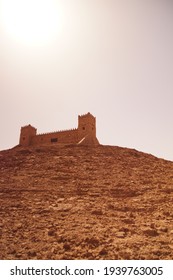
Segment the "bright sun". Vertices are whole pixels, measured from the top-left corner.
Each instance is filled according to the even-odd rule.
[[[62,23],[62,18],[61,9],[57,5],[57,1],[53,0],[2,0],[2,9],[1,11],[2,15],[2,19],[3,25],[7,33],[11,36],[16,40],[21,42],[25,44],[34,45],[40,45],[48,43],[52,41],[57,36],[60,31]]]

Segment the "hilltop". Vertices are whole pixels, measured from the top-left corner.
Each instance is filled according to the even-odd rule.
[[[0,211],[1,215],[0,230],[1,235],[0,248],[0,259],[173,259],[173,162],[160,159],[148,154],[131,149],[112,146],[98,146],[58,145],[51,146],[31,147],[16,147],[10,150],[0,151]]]

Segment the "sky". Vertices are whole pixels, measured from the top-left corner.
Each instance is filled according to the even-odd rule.
[[[96,116],[97,128],[97,137],[101,144],[131,148],[173,161],[173,36],[173,0],[0,0],[0,146],[0,150],[11,148],[19,143],[20,127],[30,124],[37,128],[38,133],[56,131],[62,129],[77,128],[77,116],[89,112]]]

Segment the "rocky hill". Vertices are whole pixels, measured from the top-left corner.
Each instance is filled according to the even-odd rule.
[[[168,161],[131,149],[109,146],[59,146],[27,148],[18,147],[0,152],[0,259],[173,259],[173,162]]]

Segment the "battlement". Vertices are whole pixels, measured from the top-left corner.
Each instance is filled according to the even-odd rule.
[[[99,144],[99,142],[96,137],[96,119],[93,115],[88,112],[87,114],[82,115],[78,115],[78,128],[75,128],[67,130],[60,130],[58,131],[45,133],[37,134],[37,129],[30,125],[31,124],[21,127],[21,130],[19,144],[22,146],[32,146],[44,144],[53,144],[57,143],[64,144],[89,144],[87,145],[95,144]],[[85,139],[85,141],[82,140]]]
[[[88,113],[80,115],[78,116],[81,117],[90,117],[95,118],[89,111]]]
[[[52,132],[42,133],[37,134],[37,136],[48,135],[52,134],[53,133],[67,132],[78,130],[76,129],[78,128],[74,128],[72,129],[60,130]]]

